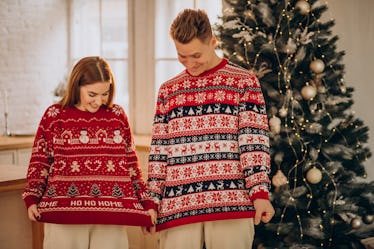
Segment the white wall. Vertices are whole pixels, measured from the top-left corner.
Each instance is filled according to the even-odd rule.
[[[3,110],[4,106],[3,97],[4,90],[8,90],[9,117],[9,124],[10,132],[19,134],[28,133],[34,133],[40,118],[45,109],[53,100],[53,90],[59,81],[63,76],[67,61],[67,0],[21,0],[17,1],[11,0],[0,0],[0,7],[0,110],[0,133],[4,133],[4,121]]]
[[[374,105],[374,85],[373,80],[374,66],[374,16],[372,12],[374,9],[374,0],[329,0],[329,9],[327,15],[335,20],[336,23],[333,29],[334,34],[338,35],[338,50],[344,50],[346,54],[343,59],[343,63],[346,71],[345,80],[346,84],[356,89],[353,95],[354,102],[353,109],[356,113],[356,117],[361,119],[369,128],[369,146],[374,154],[374,115],[373,111]],[[368,179],[374,180],[374,155],[365,162],[368,175]]]

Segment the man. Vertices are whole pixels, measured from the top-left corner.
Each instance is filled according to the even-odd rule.
[[[170,27],[170,34],[175,44],[179,60],[186,70],[162,84],[159,90],[153,128],[152,141],[149,162],[148,188],[159,206],[158,213],[157,229],[160,233],[160,249],[201,249],[204,242],[207,249],[251,249],[254,233],[254,224],[269,221],[275,213],[268,196],[270,184],[268,175],[270,171],[268,124],[264,99],[256,76],[218,56],[215,51],[217,42],[213,34],[207,14],[202,10],[185,9],[177,16]]]

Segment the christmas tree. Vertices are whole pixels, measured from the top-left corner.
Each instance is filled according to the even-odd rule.
[[[271,177],[272,181],[271,200],[277,213],[270,223],[257,226],[254,248],[363,248],[362,239],[374,237],[373,206],[374,183],[366,180],[366,172],[363,163],[372,155],[366,145],[368,138],[368,129],[360,119],[356,118],[352,109],[353,102],[352,97],[353,89],[344,82],[344,66],[341,62],[345,51],[337,51],[337,36],[332,35],[331,29],[335,20],[321,21],[321,15],[329,9],[325,2],[314,0],[226,0],[227,7],[215,28],[220,48],[229,60],[255,73],[260,80],[267,105],[270,131],[270,149],[272,168]]]

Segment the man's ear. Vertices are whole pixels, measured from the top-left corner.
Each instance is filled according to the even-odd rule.
[[[212,47],[215,49],[217,45],[217,38],[213,35],[210,42]]]

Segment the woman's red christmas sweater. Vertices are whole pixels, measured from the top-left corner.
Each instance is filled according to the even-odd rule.
[[[27,185],[23,193],[23,198],[27,207],[36,203],[41,214],[40,221],[61,224],[110,224],[151,226],[151,218],[146,210],[156,207],[149,197],[138,163],[130,127],[126,115],[120,106],[115,105],[111,108],[102,107],[95,113],[81,111],[73,107],[63,108],[58,104],[48,107],[42,118],[36,134],[27,175]]]

